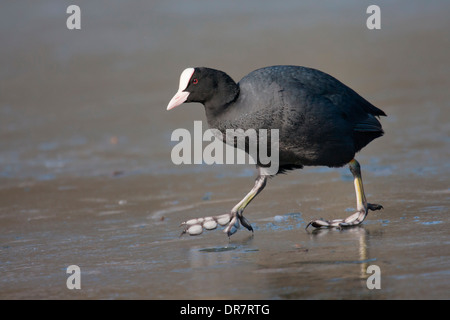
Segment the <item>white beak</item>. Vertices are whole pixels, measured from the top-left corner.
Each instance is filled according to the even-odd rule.
[[[178,91],[170,101],[167,107],[167,110],[170,110],[180,105],[187,100],[187,96],[188,97],[190,93],[185,91]]]
[[[180,80],[178,92],[175,95],[170,101],[167,107],[167,111],[168,110],[172,109],[180,105],[187,100],[187,96],[188,97],[190,93],[186,91],[184,91],[187,87],[192,76],[195,70],[194,68],[186,68],[182,73],[180,77]]]

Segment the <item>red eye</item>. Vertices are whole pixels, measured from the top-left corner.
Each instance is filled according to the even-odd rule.
[[[192,83],[194,84],[194,85],[198,83],[198,79],[194,78],[196,79],[193,79]]]

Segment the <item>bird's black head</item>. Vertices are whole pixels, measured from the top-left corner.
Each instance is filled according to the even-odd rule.
[[[188,68],[183,71],[180,77],[179,87],[178,91],[168,104],[167,111],[178,106],[185,102],[198,102],[204,104],[209,111],[219,111],[219,109],[224,108],[231,102],[235,100],[239,92],[239,88],[235,82],[225,73],[218,70],[202,67],[195,68]]]

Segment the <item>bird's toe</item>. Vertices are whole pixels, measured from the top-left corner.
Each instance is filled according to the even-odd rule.
[[[379,204],[373,204],[367,203],[367,209],[370,210],[374,211],[383,209],[383,206]]]
[[[188,234],[193,236],[202,234],[203,230],[211,230],[216,229],[219,225],[223,226],[228,224],[231,219],[231,214],[227,213],[222,215],[209,217],[191,219],[180,224],[185,227],[181,234]]]

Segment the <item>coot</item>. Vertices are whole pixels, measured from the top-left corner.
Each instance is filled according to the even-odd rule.
[[[241,224],[249,230],[254,230],[242,212],[255,196],[263,190],[269,177],[281,173],[306,166],[317,166],[340,167],[348,164],[354,180],[357,202],[357,211],[345,219],[327,220],[321,219],[310,221],[306,227],[312,226],[316,228],[345,227],[355,226],[363,222],[369,210],[380,210],[382,205],[367,203],[364,193],[359,162],[354,159],[354,155],[374,139],[383,135],[383,129],[377,118],[386,114],[363,98],[353,90],[333,77],[319,70],[298,66],[270,66],[253,71],[237,83],[224,72],[206,67],[187,68],[181,73],[178,91],[168,104],[167,111],[174,108],[185,102],[198,102],[204,104],[208,127],[217,129],[224,134],[227,129],[279,129],[279,164],[277,173],[268,173],[263,164],[257,162],[258,174],[254,186],[248,194],[226,214],[202,218],[196,218],[183,222],[185,234],[196,235],[202,233],[203,229],[213,229],[220,225],[226,226],[224,230],[229,236],[236,232]]]

